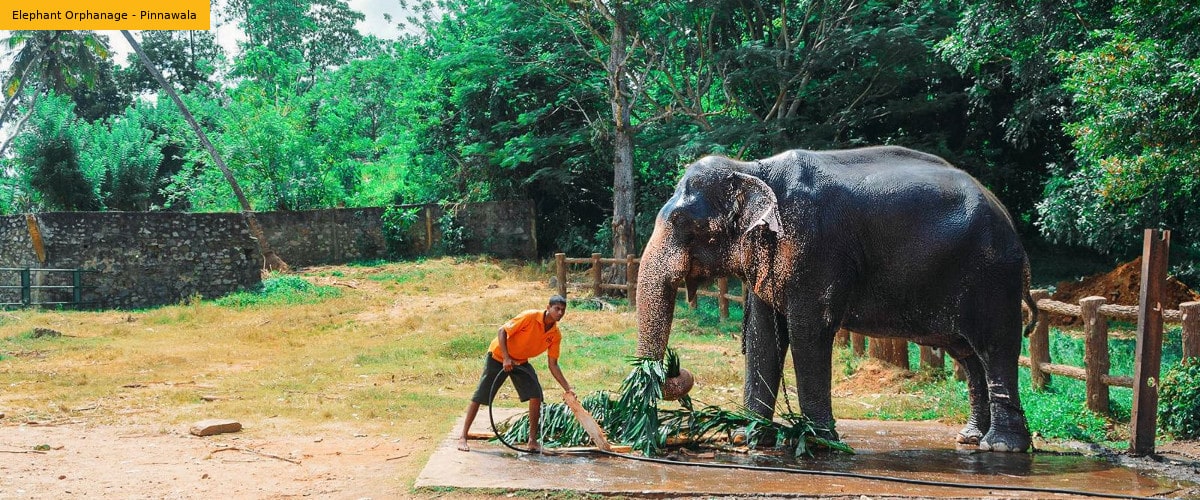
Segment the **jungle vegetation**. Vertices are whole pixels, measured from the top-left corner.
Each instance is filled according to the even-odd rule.
[[[245,36],[236,51],[225,51],[212,32],[148,31],[135,34],[226,160],[256,211],[529,198],[537,204],[541,251],[637,253],[682,167],[704,154],[752,159],[793,148],[818,149],[894,143],[935,153],[975,175],[1008,205],[1028,241],[1088,248],[1118,260],[1138,253],[1142,227],[1162,227],[1174,230],[1176,272],[1196,284],[1200,252],[1200,54],[1200,11],[1184,0],[816,0],[660,2],[645,0],[437,0],[408,5],[414,16],[391,20],[405,28],[394,40],[363,34],[355,26],[366,17],[341,0],[231,0],[214,3],[214,15],[238,25]],[[238,211],[232,190],[171,102],[138,60],[115,61],[109,45],[126,42],[83,31],[38,32],[10,31],[0,43],[5,102],[0,117],[0,213],[85,210]]]

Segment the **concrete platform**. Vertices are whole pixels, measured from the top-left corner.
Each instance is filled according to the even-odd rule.
[[[828,454],[819,458],[795,461],[766,455],[723,455],[701,462],[694,458],[681,457],[698,463],[741,462],[749,465],[811,469],[834,475],[814,475],[783,472],[660,464],[595,454],[533,455],[515,452],[501,445],[479,440],[471,441],[472,452],[462,452],[455,449],[461,419],[441,443],[414,484],[419,488],[440,487],[575,492],[629,496],[777,496],[935,498],[1088,498],[1078,495],[972,487],[976,485],[1047,488],[1099,493],[1113,496],[1180,498],[1197,491],[1196,486],[1115,465],[1101,458],[1048,453],[1018,454],[979,452],[973,447],[959,447],[953,443],[958,428],[931,422],[838,421],[838,429],[846,443],[858,451],[856,455]],[[948,483],[951,487],[836,476],[849,473]],[[471,431],[490,434],[487,414],[482,412]]]

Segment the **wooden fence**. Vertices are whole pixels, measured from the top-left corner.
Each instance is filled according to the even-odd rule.
[[[1081,299],[1077,305],[1051,300],[1046,290],[1035,290],[1031,292],[1040,311],[1081,318],[1084,328],[1084,368],[1051,363],[1049,351],[1049,321],[1043,317],[1030,335],[1029,344],[1029,357],[1022,356],[1019,360],[1020,364],[1030,368],[1033,388],[1041,390],[1048,384],[1052,374],[1086,381],[1087,407],[1096,413],[1109,414],[1109,388],[1113,386],[1131,388],[1135,385],[1133,377],[1110,375],[1110,354],[1108,348],[1108,319],[1138,320],[1138,307],[1106,304],[1106,298],[1094,296]],[[1183,357],[1200,357],[1200,302],[1188,302],[1179,305],[1180,310],[1162,310],[1163,323],[1182,324]]]
[[[557,253],[555,257],[556,261],[556,279],[559,294],[566,297],[568,284],[568,266],[573,265],[589,265],[588,282],[580,285],[586,289],[590,288],[594,296],[599,296],[606,290],[620,290],[625,292],[631,307],[636,307],[636,289],[640,259],[629,255],[624,259],[604,258],[598,253],[593,253],[590,258],[571,258],[562,253]],[[744,304],[744,296],[730,294],[728,278],[721,278],[717,280],[715,291],[702,289],[697,291],[697,295],[717,298],[720,320],[728,319],[730,301]],[[625,283],[616,284],[603,282],[603,266],[625,265]]]

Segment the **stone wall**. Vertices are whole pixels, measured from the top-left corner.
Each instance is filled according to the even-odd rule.
[[[386,258],[386,251],[382,232],[381,215],[383,210],[379,208],[360,208],[269,212],[255,213],[268,242],[279,256],[292,267],[301,267],[320,264],[335,264],[363,260]]]
[[[85,269],[83,301],[93,308],[139,308],[175,303],[196,294],[209,299],[260,286],[262,259],[257,245],[240,213],[115,212],[36,213],[33,217],[45,260],[40,259],[26,215],[0,216],[0,268]],[[383,234],[382,208],[361,208],[256,213],[267,239],[277,253],[292,267],[389,258]],[[471,204],[458,207],[456,223],[465,229],[464,252],[511,258],[535,259],[537,247],[533,205],[528,201]],[[443,233],[438,221],[446,211],[439,205],[408,206],[419,215],[399,252],[405,256],[438,254]],[[34,286],[70,285],[71,273],[39,272],[33,275]],[[71,301],[70,291],[41,289],[32,299],[38,303]],[[0,271],[0,287],[20,284],[18,271]],[[0,289],[0,303],[21,302],[20,289]]]
[[[384,208],[356,208],[277,212],[261,212],[256,215],[272,248],[292,267],[341,263],[390,257],[384,235],[382,219]],[[502,258],[536,259],[537,255],[536,229],[532,202],[524,200],[459,205],[455,222],[464,228],[463,252],[469,254],[487,254]],[[441,250],[442,232],[439,221],[449,208],[434,204],[401,206],[416,211],[417,219],[410,228],[398,253],[407,257],[438,254]]]
[[[194,295],[210,298],[257,287],[261,282],[259,249],[240,214],[197,214],[164,212],[142,213],[110,212],[94,213],[38,213],[34,217],[46,260],[39,260],[25,215],[0,217],[0,235],[5,243],[0,249],[0,267],[32,267],[54,269],[86,268],[82,298],[89,308],[136,308],[175,303]],[[70,273],[34,272],[34,286],[70,285]],[[67,290],[35,290],[34,302],[61,302],[71,300]],[[3,284],[16,284],[13,272],[0,275]],[[0,298],[0,302],[12,302],[13,290],[5,290],[9,295]]]

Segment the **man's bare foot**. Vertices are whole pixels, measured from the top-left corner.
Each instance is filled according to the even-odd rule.
[[[541,445],[535,442],[531,442],[527,444],[527,449],[532,453],[540,454],[544,452],[544,451]]]
[[[469,452],[470,448],[468,444],[467,439],[463,438],[460,438],[457,445],[457,450],[465,452]]]

